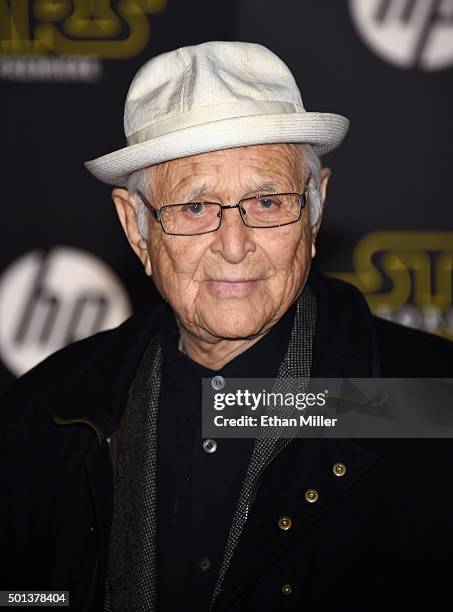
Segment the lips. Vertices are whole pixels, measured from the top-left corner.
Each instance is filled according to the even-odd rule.
[[[260,279],[249,279],[243,278],[241,279],[211,279],[207,280],[207,284],[209,291],[218,295],[226,296],[229,295],[246,295],[254,290],[257,283]]]
[[[247,279],[243,278],[245,279],[208,279],[208,282],[229,283],[246,283],[255,282],[260,279]]]

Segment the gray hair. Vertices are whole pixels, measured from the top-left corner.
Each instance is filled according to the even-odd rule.
[[[307,188],[307,195],[310,219],[312,227],[321,220],[322,208],[320,192],[321,172],[321,162],[320,157],[316,154],[312,145],[308,144],[298,144],[297,148],[302,156],[304,172],[305,176],[312,176]],[[149,190],[149,176],[148,167],[134,172],[129,176],[127,183],[127,190],[134,200],[136,204],[136,217],[138,229],[142,237],[147,239],[148,235],[148,217],[149,213],[145,205],[137,195],[137,189],[148,196]]]
[[[321,171],[322,165],[320,157],[316,153],[313,146],[309,144],[300,144],[297,147],[302,157],[304,174],[307,178],[310,175],[311,179],[307,187],[307,197],[309,210],[310,222],[312,227],[318,223],[321,219],[323,206],[321,202],[320,186],[321,180]]]
[[[148,195],[149,191],[148,168],[143,168],[132,173],[128,178],[126,188],[133,199],[136,205],[135,209],[137,225],[140,235],[147,240],[148,237],[148,210],[140,197],[138,196],[137,191],[140,190],[143,194]]]

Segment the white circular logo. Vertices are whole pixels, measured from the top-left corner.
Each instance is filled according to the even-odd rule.
[[[55,351],[72,342],[86,337],[99,331],[117,326],[131,314],[131,307],[127,293],[109,267],[94,256],[78,249],[58,246],[46,254],[36,251],[25,254],[15,261],[5,270],[0,279],[0,356],[5,365],[18,377]]]
[[[362,37],[380,57],[402,68],[417,68],[428,71],[443,69],[453,65],[453,0],[350,0],[350,8],[353,20]]]

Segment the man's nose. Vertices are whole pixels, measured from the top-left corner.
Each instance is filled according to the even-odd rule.
[[[235,264],[239,263],[250,253],[254,252],[256,248],[255,242],[252,237],[252,230],[245,225],[240,216],[239,207],[227,208],[222,210],[222,219],[220,227],[214,234],[214,239],[211,245],[211,252],[221,254],[224,259],[230,263]]]

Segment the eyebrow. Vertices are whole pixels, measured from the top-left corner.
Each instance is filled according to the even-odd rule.
[[[268,193],[273,193],[277,192],[279,188],[282,188],[278,182],[272,181],[263,181],[261,182],[253,180],[253,185],[249,192]],[[203,197],[207,191],[206,183],[202,185],[194,188],[187,192],[183,194],[182,198],[179,198],[180,201],[189,201],[196,200]]]
[[[265,181],[260,183],[256,182],[255,183],[255,190],[259,192],[274,192],[278,191],[279,188],[279,184],[275,182],[271,181]]]
[[[184,201],[195,200],[201,197],[205,194],[207,190],[206,185],[201,185],[203,186],[196,187],[185,193],[184,197]]]

